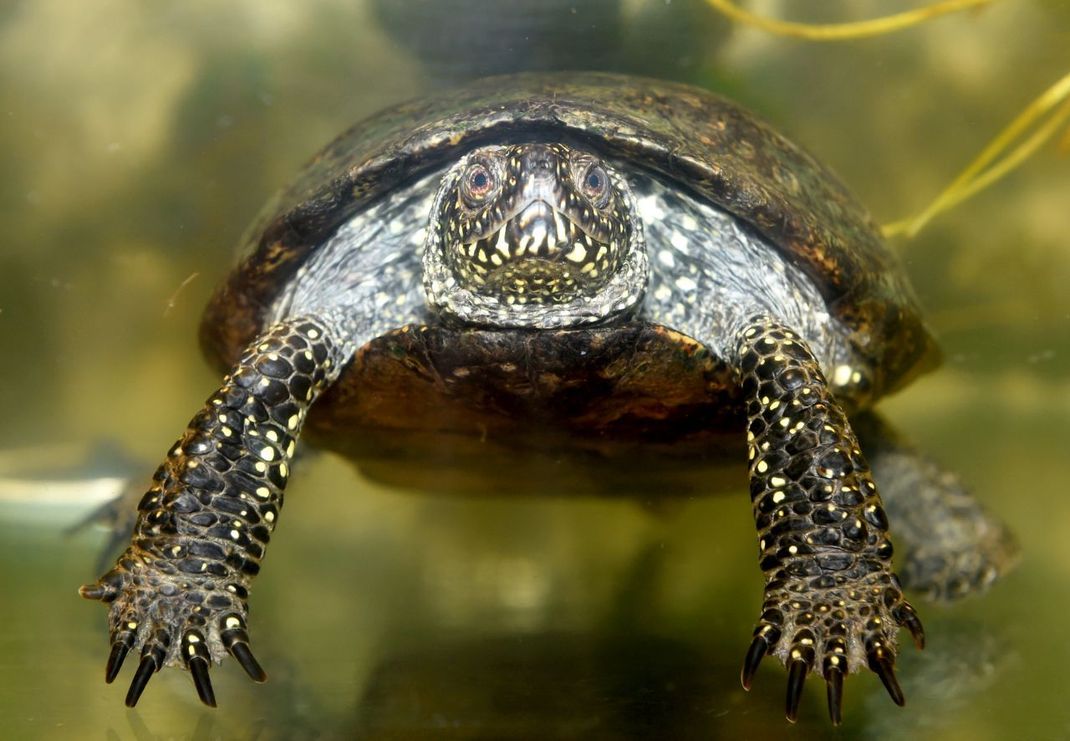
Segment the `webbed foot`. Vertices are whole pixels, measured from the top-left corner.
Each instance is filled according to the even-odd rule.
[[[250,650],[246,619],[246,589],[238,584],[229,584],[221,590],[212,581],[185,574],[172,567],[165,571],[142,561],[128,551],[116,567],[95,583],[79,588],[81,596],[110,603],[109,620],[111,648],[105,671],[105,682],[114,682],[129,652],[139,653],[141,658],[126,697],[126,705],[134,708],[153,673],[168,665],[182,666],[190,671],[199,697],[207,706],[216,706],[209,673],[212,663],[218,663],[228,654],[232,655],[254,681],[263,682],[267,677]]]
[[[749,690],[761,660],[768,654],[778,657],[789,671],[785,715],[792,723],[796,720],[805,678],[813,671],[819,671],[826,681],[829,715],[834,724],[840,724],[844,677],[865,665],[880,677],[892,700],[898,705],[904,705],[905,699],[894,672],[896,635],[901,626],[909,629],[919,650],[924,647],[924,630],[914,609],[904,598],[897,585],[879,577],[866,586],[814,589],[801,580],[767,589],[765,604],[741,670],[741,683]]]

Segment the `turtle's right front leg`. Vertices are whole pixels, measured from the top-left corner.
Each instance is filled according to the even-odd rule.
[[[196,416],[155,473],[153,486],[142,498],[132,542],[113,567],[95,583],[80,588],[82,597],[108,602],[111,650],[106,669],[106,682],[113,682],[128,652],[139,649],[141,658],[126,697],[126,705],[134,707],[152,674],[165,666],[183,666],[191,672],[200,699],[209,706],[216,705],[207,670],[230,653],[256,682],[267,678],[250,650],[246,618],[249,585],[257,573],[281,506],[295,444],[310,405],[335,377],[344,361],[339,344],[322,321],[303,317],[275,325],[248,347],[239,364]]]

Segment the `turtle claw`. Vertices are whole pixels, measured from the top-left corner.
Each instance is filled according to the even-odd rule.
[[[262,668],[249,647],[250,642],[243,619],[239,615],[231,614],[222,618],[220,622],[220,639],[226,649],[238,662],[250,678],[255,682],[262,683],[268,679],[266,673]]]
[[[82,598],[92,600],[106,601],[105,597],[107,593],[106,587],[100,584],[89,584],[79,587],[79,594]]]
[[[105,678],[106,683],[111,684],[116,677],[128,653],[130,646],[122,641],[114,641],[107,663]]]
[[[116,677],[129,651],[136,644],[138,624],[136,620],[128,619],[119,621],[119,627],[112,634],[112,646],[106,667],[105,678],[106,683],[111,684]]]
[[[135,707],[152,675],[157,671],[157,667],[153,658],[149,655],[144,655],[134,676],[125,699],[126,706],[131,708]]]
[[[85,599],[96,600],[106,603],[112,602],[119,596],[123,583],[123,577],[118,571],[112,570],[107,573],[96,582],[91,584],[82,585],[78,590],[80,596]]]
[[[902,602],[893,612],[893,616],[896,620],[898,624],[907,628],[911,634],[914,644],[918,650],[923,650],[925,646],[925,634],[923,625],[914,608],[908,602]]]
[[[887,654],[883,648],[876,648],[868,657],[868,666],[881,680],[893,702],[900,706],[905,705],[905,697],[896,677],[894,670],[893,659]]]
[[[139,699],[152,675],[163,667],[171,641],[170,629],[160,624],[156,624],[150,632],[142,650],[142,658],[131,684],[126,697],[126,705],[131,708],[135,706]],[[129,625],[136,625],[132,621]]]
[[[200,700],[206,705],[212,707],[216,707],[216,703],[213,689],[210,681],[208,661],[199,656],[192,659],[188,662],[188,667],[191,673]]]
[[[766,639],[763,635],[756,635],[753,640],[745,656],[743,666],[741,672],[741,683],[744,689],[749,691],[751,687],[754,676],[762,660],[769,650],[770,646]]]
[[[825,677],[826,681],[828,706],[830,719],[834,726],[840,725],[842,721],[842,706],[844,671],[835,667],[831,667],[826,670]]]
[[[788,677],[785,714],[788,721],[793,723],[797,721],[798,709],[806,677],[810,670],[809,666],[806,661],[799,659],[793,659],[790,664]]]
[[[264,683],[267,679],[267,674],[261,667],[252,653],[247,643],[236,643],[229,649],[231,654],[238,662],[252,680],[259,683]]]
[[[216,703],[209,675],[209,668],[211,664],[211,656],[204,636],[199,630],[191,629],[184,633],[181,654],[192,676],[198,696],[203,703],[211,707],[215,707]]]

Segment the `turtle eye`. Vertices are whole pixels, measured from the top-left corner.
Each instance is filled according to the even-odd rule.
[[[468,166],[463,175],[461,181],[462,193],[467,201],[474,204],[478,204],[485,200],[490,193],[495,189],[495,176],[486,165],[476,162]]]
[[[579,188],[596,206],[604,206],[609,194],[609,176],[605,169],[599,164],[591,164],[581,172]]]

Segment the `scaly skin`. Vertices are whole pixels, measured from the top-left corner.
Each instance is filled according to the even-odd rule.
[[[767,578],[762,613],[742,670],[742,683],[747,689],[764,654],[773,653],[789,669],[786,716],[794,722],[805,678],[812,670],[820,671],[828,685],[829,712],[834,723],[840,723],[843,677],[865,665],[879,675],[895,703],[904,703],[893,669],[898,627],[909,627],[919,648],[924,644],[922,626],[891,568],[892,546],[887,537],[888,522],[869,469],[844,413],[832,398],[814,355],[798,335],[772,318],[756,317],[741,331],[737,343],[744,397],[747,401],[750,489],[759,538],[760,564]]]
[[[142,499],[132,542],[113,568],[94,584],[81,587],[81,596],[110,603],[109,622],[112,647],[106,670],[106,682],[113,681],[129,651],[141,649],[141,660],[125,702],[134,707],[152,674],[167,665],[189,668],[201,701],[216,705],[207,669],[230,653],[256,682],[267,678],[248,647],[247,604],[249,585],[257,573],[280,509],[294,447],[309,407],[336,375],[344,360],[325,323],[319,319],[298,318],[273,326],[250,346],[235,369],[192,420],[154,475],[154,484]]]

